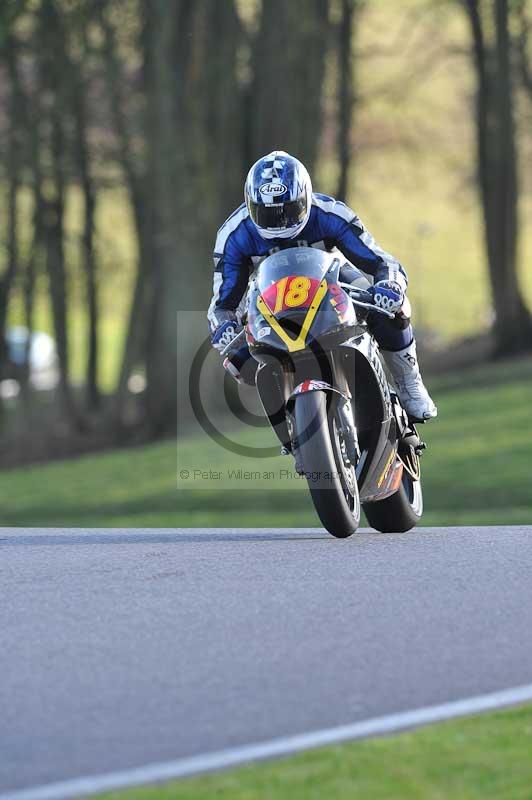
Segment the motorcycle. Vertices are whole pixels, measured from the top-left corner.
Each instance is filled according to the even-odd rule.
[[[379,346],[367,329],[367,316],[372,312],[394,317],[391,313],[374,305],[371,292],[340,281],[341,259],[337,255],[305,247],[297,247],[277,252],[264,259],[250,283],[246,324],[243,331],[251,356],[258,362],[255,381],[261,403],[282,446],[282,453],[294,455],[296,472],[306,477],[313,504],[324,527],[335,537],[349,537],[359,528],[362,507],[370,526],[381,532],[404,532],[415,526],[422,516],[423,504],[420,470],[420,456],[425,446],[389,383],[379,356]]]

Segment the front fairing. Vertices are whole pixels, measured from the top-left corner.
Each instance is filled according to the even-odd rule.
[[[317,346],[327,350],[356,334],[357,317],[352,304],[338,283],[340,260],[338,256],[309,248],[294,248],[279,252],[267,258],[260,266],[250,287],[248,310],[247,340],[251,352],[256,358],[265,353],[284,352],[292,354]]]

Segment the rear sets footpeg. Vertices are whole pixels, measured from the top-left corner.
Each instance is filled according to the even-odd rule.
[[[419,444],[414,448],[416,453],[416,455],[421,456],[423,453],[427,448],[427,444],[424,442],[420,440]]]
[[[427,448],[426,443],[421,440],[413,423],[400,440],[398,447],[398,455],[406,470],[414,480],[419,480],[420,474],[420,457]]]

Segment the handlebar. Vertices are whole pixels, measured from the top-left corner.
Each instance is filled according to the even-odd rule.
[[[391,319],[395,319],[395,313],[390,312],[376,305],[373,301],[373,297],[371,293],[362,289],[358,289],[347,283],[339,282],[339,285],[346,291],[354,305],[379,313]]]

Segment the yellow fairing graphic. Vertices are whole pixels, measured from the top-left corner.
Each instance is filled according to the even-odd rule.
[[[295,352],[304,349],[306,345],[306,338],[319,307],[328,290],[327,281],[322,280],[310,305],[299,334],[295,339],[291,338],[287,333],[270,310],[260,295],[257,300],[257,307],[268,323],[286,345],[289,352]]]

